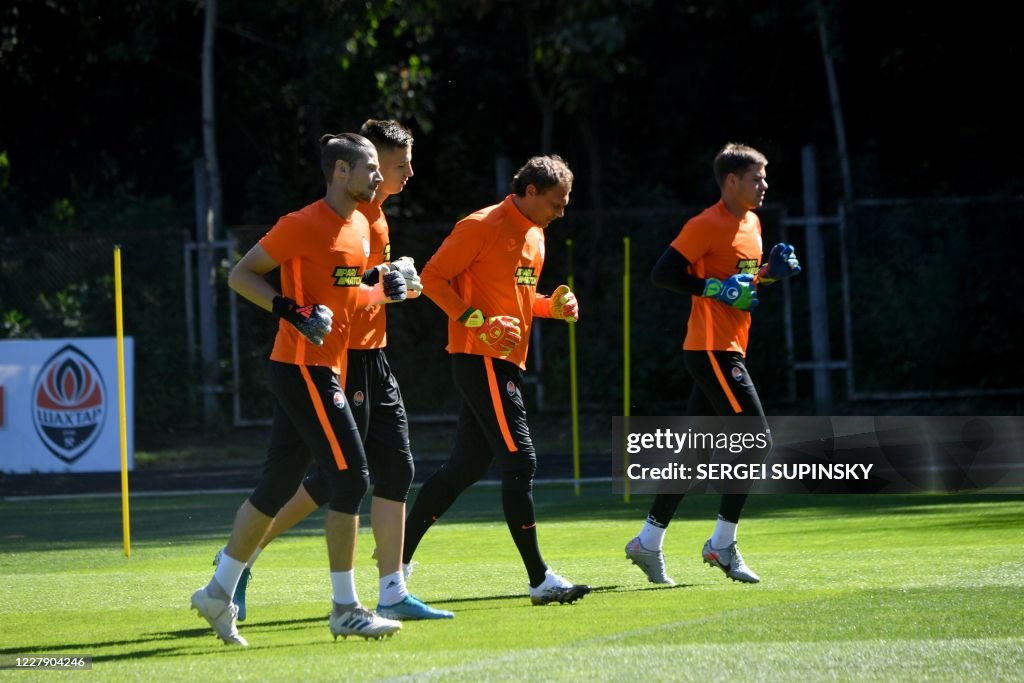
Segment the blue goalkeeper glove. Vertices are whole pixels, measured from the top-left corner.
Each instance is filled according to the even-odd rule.
[[[328,307],[318,304],[299,306],[292,298],[278,296],[273,299],[272,308],[274,313],[291,324],[306,338],[312,343],[318,346],[323,345],[323,339],[331,330],[333,318],[333,313]]]
[[[755,279],[755,284],[771,284],[779,280],[787,279],[801,272],[801,267],[795,253],[795,248],[791,245],[784,243],[774,245],[769,255],[767,263],[761,266]]]
[[[754,276],[749,274],[736,274],[723,281],[713,278],[707,278],[702,296],[712,298],[725,304],[743,311],[752,311],[758,304],[757,292],[754,286]]]

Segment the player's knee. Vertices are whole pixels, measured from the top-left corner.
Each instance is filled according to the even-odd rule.
[[[278,512],[291,498],[302,480],[301,473],[294,474],[284,471],[267,471],[249,498],[250,503],[260,512],[270,517],[274,517]]]
[[[330,485],[324,476],[318,470],[314,473],[306,476],[302,483],[303,488],[319,508],[328,502],[331,496]]]
[[[532,484],[536,470],[536,459],[531,453],[530,456],[511,459],[506,462],[502,475],[503,488],[510,491],[515,490],[528,491],[532,489]]]
[[[329,509],[338,512],[349,514],[358,514],[360,505],[369,487],[369,477],[367,471],[355,472],[348,470],[334,472],[330,479],[330,492]]]
[[[447,483],[453,490],[462,491],[483,478],[487,471],[489,463],[473,464],[463,462],[457,467],[452,467],[445,463],[440,472]]]
[[[373,496],[398,502],[403,502],[407,500],[414,474],[414,466],[410,455],[408,460],[395,462],[383,471],[375,474],[374,490]]]

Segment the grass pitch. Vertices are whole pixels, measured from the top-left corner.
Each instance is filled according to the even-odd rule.
[[[650,497],[636,497],[627,505],[604,484],[586,485],[578,498],[569,486],[539,485],[536,490],[541,546],[549,565],[572,581],[589,583],[597,590],[573,606],[532,607],[526,595],[526,576],[501,517],[499,491],[482,486],[469,490],[421,543],[409,589],[431,604],[457,612],[455,620],[407,623],[400,635],[386,641],[332,640],[327,626],[330,592],[320,513],[277,541],[259,558],[249,590],[249,619],[240,626],[250,648],[225,647],[188,607],[190,592],[210,579],[212,557],[223,542],[242,494],[138,497],[132,501],[133,557],[121,555],[119,500],[113,498],[0,502],[0,660],[22,655],[92,655],[92,680],[411,681],[554,680],[645,681],[706,680],[1021,680],[1024,661],[1024,496],[751,496],[740,532],[740,548],[764,582],[754,586],[735,583],[700,562],[699,551],[712,528],[718,497],[694,495],[685,500],[665,539],[668,569],[679,585],[673,588],[654,587],[623,555],[623,546],[640,529]],[[360,535],[357,583],[362,601],[372,607],[378,597],[369,530]],[[0,671],[0,678],[24,681],[67,675],[38,671]]]

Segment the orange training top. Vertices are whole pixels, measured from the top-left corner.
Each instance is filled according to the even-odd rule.
[[[352,318],[349,349],[377,349],[386,347],[386,305],[357,309]],[[381,207],[372,203],[359,203],[356,210],[365,216],[369,224],[370,238],[370,252],[366,266],[367,270],[383,263],[391,261],[391,247],[389,239],[389,226]]]
[[[732,214],[721,200],[686,223],[670,245],[691,263],[690,273],[697,277],[724,280],[735,274],[756,274],[762,254],[761,226],[757,216],[748,210],[742,219]],[[746,354],[751,316],[749,312],[740,310],[708,297],[693,296],[686,338],[683,345],[683,350],[712,350],[733,351]]]
[[[288,322],[280,320],[270,360],[299,365],[329,367],[344,380],[351,319],[355,311],[363,273],[370,250],[369,228],[365,217],[357,211],[347,220],[336,213],[322,198],[298,211],[282,217],[260,241],[260,246],[280,265],[282,294],[293,299],[300,305],[323,304],[333,311],[333,330],[325,337],[322,347],[312,344]]]
[[[449,341],[446,348],[449,353],[466,353],[501,358],[495,350],[478,339],[474,331],[457,320],[470,307],[480,309],[485,316],[509,315],[520,319],[522,340],[505,359],[524,369],[533,317],[533,304],[537,297],[536,286],[544,261],[544,231],[518,210],[509,194],[501,203],[482,209],[459,221],[421,272],[423,290],[449,317]]]

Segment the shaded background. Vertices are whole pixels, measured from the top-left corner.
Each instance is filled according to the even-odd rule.
[[[1007,323],[1022,310],[1005,277],[1022,245],[1020,149],[1003,73],[1021,57],[1013,23],[986,17],[976,5],[823,1],[787,0],[769,7],[745,0],[700,3],[645,0],[583,0],[574,3],[413,0],[378,2],[256,0],[218,3],[215,51],[216,140],[224,206],[216,238],[234,237],[242,252],[280,216],[322,196],[317,140],[322,133],[356,129],[368,117],[398,117],[415,131],[415,179],[387,204],[394,248],[424,264],[456,219],[495,200],[511,172],[534,153],[557,152],[568,159],[577,176],[567,217],[548,230],[548,259],[540,289],[550,291],[572,271],[581,297],[580,391],[584,412],[607,427],[606,416],[622,414],[622,237],[632,238],[632,414],[669,414],[681,412],[690,387],[679,353],[689,301],[646,286],[646,273],[688,217],[717,199],[709,162],[724,141],[745,141],[768,155],[769,203],[761,213],[768,245],[785,235],[784,217],[803,215],[801,149],[815,146],[821,213],[847,212],[847,240],[825,227],[826,258],[805,267],[825,270],[832,358],[852,358],[859,391],[915,395],[903,401],[852,398],[843,373],[833,372],[833,411],[868,414],[1018,414],[1024,380]],[[137,338],[137,442],[203,425],[194,342],[186,338],[183,245],[196,236],[194,164],[204,156],[200,111],[200,61],[205,5],[192,1],[8,0],[0,18],[0,337],[112,335],[110,245],[124,245],[127,332]],[[811,333],[806,320],[809,277],[793,281],[788,326],[780,292],[765,292],[751,335],[750,364],[769,414],[812,414],[810,373],[791,369],[810,355]],[[444,348],[444,320],[436,306],[423,302],[391,309],[390,354],[412,415],[447,415],[456,409]],[[225,252],[217,269],[219,408],[227,422],[237,393],[247,419],[267,417],[262,370],[274,327],[263,313],[244,303],[238,307],[240,382],[232,380]],[[533,355],[541,360],[544,395],[531,397],[534,407],[563,416],[568,404],[567,342],[563,329],[549,324]],[[845,203],[819,30],[819,17],[829,36],[847,138],[854,204]],[[843,249],[850,260],[849,338],[844,337],[844,294],[837,274]],[[802,256],[803,233],[788,231]],[[787,328],[793,335],[792,356],[783,344]],[[574,241],[571,263],[563,238]]]

